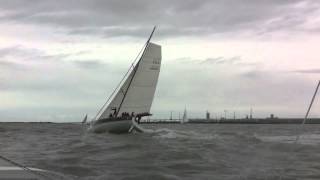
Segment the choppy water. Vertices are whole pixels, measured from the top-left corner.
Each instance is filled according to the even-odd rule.
[[[217,180],[258,180],[295,179],[316,180],[320,179],[320,125],[306,125],[298,144],[294,144],[297,125],[256,125],[190,124],[144,125],[144,127],[154,129],[153,133],[119,135],[105,134],[85,134],[81,125],[74,124],[0,123],[0,154],[8,157],[25,165],[51,170],[65,174],[75,179],[154,179],[181,179],[200,180],[204,179]]]

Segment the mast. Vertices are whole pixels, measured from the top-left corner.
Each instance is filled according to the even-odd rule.
[[[134,71],[127,88],[122,99],[120,104],[116,113],[116,117],[117,117],[119,112],[120,112],[122,105],[126,97],[127,93],[134,78],[140,63],[145,53],[147,48],[156,28],[156,27],[155,25],[146,43],[145,47],[139,60],[133,70]]]
[[[301,125],[301,127],[303,127],[307,120],[312,106],[316,97],[318,91],[320,86],[320,80],[319,80],[314,93],[312,97],[311,101],[309,105],[306,113]],[[295,140],[295,144],[297,144],[297,143],[300,138],[300,132],[297,132],[297,135]]]
[[[319,88],[320,86],[320,80],[319,80],[315,91],[309,106],[306,114],[302,123],[303,124],[305,124],[307,119],[312,106],[316,96]]]

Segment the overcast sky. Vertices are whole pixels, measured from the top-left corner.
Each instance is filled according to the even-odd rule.
[[[0,121],[81,121],[87,112],[90,117],[94,116],[120,80],[143,45],[154,25],[158,26],[152,41],[162,46],[162,66],[157,89],[152,109],[155,118],[167,118],[172,110],[175,117],[187,107],[190,117],[204,117],[206,109],[210,112],[212,117],[220,117],[225,109],[229,112],[229,117],[235,111],[238,117],[244,117],[252,106],[256,117],[265,117],[272,113],[281,117],[301,117],[305,113],[318,79],[320,79],[320,1],[314,0],[143,0],[120,1],[116,0],[71,0],[65,1],[43,0],[0,0]],[[311,112],[312,116],[319,117],[320,96]]]

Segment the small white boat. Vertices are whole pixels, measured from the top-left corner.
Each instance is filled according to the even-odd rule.
[[[187,123],[188,122],[187,113],[186,107],[185,107],[183,115],[183,117],[180,122],[182,124]]]
[[[82,121],[82,124],[86,124],[87,122],[87,113]]]
[[[96,116],[91,122],[88,130],[92,132],[99,133],[107,132],[114,133],[127,133],[135,128],[139,130],[138,124],[141,118],[145,116],[150,116],[150,110],[154,96],[160,71],[161,61],[161,46],[150,42],[152,36],[155,30],[155,26],[145,45],[140,57],[137,62],[134,62],[122,80],[103,106],[99,111]],[[138,123],[132,123],[133,120]]]
[[[46,170],[34,168],[26,167],[10,160],[2,156],[0,156],[0,180],[65,180],[70,179],[58,173]]]

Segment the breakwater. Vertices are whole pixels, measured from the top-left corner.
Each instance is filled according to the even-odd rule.
[[[186,123],[204,123],[223,124],[300,124],[303,122],[303,118],[273,118],[275,119],[267,118],[263,118],[241,119],[207,119],[195,118],[193,119],[189,119],[188,122],[184,122]],[[159,123],[163,124],[172,123],[180,123],[180,119],[171,119],[173,120],[167,119],[152,119],[148,120],[145,120],[140,123]],[[320,124],[320,118],[311,118],[307,119],[306,124]]]

